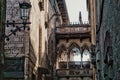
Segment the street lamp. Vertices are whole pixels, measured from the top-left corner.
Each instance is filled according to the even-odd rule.
[[[11,29],[11,33],[7,35],[4,35],[5,38],[6,38],[6,40],[9,40],[9,36],[11,36],[13,33],[15,36],[17,31],[21,31],[21,28],[23,28],[25,30],[27,28],[28,30],[30,29],[29,26],[26,26],[27,24],[31,24],[32,23],[27,21],[29,19],[29,15],[30,15],[30,8],[31,8],[31,4],[24,1],[22,3],[19,3],[19,7],[20,7],[20,17],[22,19],[22,22],[16,22],[14,20],[12,22],[10,22],[8,20],[4,23],[3,24],[6,25],[7,27],[9,27],[9,25],[12,25],[12,27],[17,27],[13,30]],[[23,26],[18,26],[18,24],[22,24]],[[17,25],[17,26],[16,25]]]
[[[27,21],[27,19],[29,19],[30,10],[31,6],[32,5],[24,1],[23,3],[19,3],[20,11],[20,17],[23,21]]]

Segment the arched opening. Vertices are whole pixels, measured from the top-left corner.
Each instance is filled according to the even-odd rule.
[[[72,47],[74,48],[70,51],[70,61],[81,61],[81,54],[80,50],[76,47]]]
[[[81,53],[79,45],[74,42],[70,44],[72,45],[69,46],[69,49],[68,54],[69,52],[68,57],[70,62],[75,62],[78,63],[76,62],[81,62],[82,57],[81,59]]]
[[[88,49],[84,49],[82,55],[82,68],[89,69],[90,67],[91,55]]]
[[[81,56],[82,58],[80,49],[79,45],[74,42],[75,43],[71,43],[71,44],[68,49],[69,49],[68,54],[68,61],[69,69],[80,69],[81,65],[81,58],[82,60]]]
[[[90,53],[86,48],[83,52],[82,57],[82,61],[91,61],[90,54]]]

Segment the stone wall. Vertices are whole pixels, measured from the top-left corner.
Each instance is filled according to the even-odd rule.
[[[99,79],[97,80],[120,80],[116,78],[117,74],[117,72],[120,68],[120,53],[119,55],[120,49],[120,31],[119,31],[120,29],[119,24],[120,26],[120,22],[119,18],[120,18],[119,4],[118,2],[120,1],[116,0],[115,1],[111,0],[101,0],[105,2],[101,3],[101,6],[96,5],[98,6],[97,7],[101,10],[98,13],[98,16],[95,16],[97,17],[99,16],[100,19],[97,18],[98,20],[97,19],[98,23],[96,32],[97,34],[96,40],[97,39],[96,43],[97,55],[99,55],[100,63],[98,60],[96,65],[100,67],[97,67],[98,71],[98,77]],[[103,8],[102,6],[103,3]],[[118,1],[117,3],[116,1],[117,1]]]
[[[9,40],[8,42],[5,38],[5,42],[4,49],[6,59],[4,60],[7,61],[7,58],[20,58],[24,57],[25,61],[24,60],[24,64],[22,64],[24,67],[24,79],[27,80],[31,80],[33,76],[32,75],[37,73],[37,69],[34,68],[38,65],[36,62],[37,59],[38,61],[38,57],[36,56],[39,56],[34,54],[39,54],[35,52],[33,48],[35,46],[31,45],[30,35],[28,34],[32,31],[25,30],[22,28],[21,27],[21,31],[17,31],[15,35],[14,34],[10,35],[11,33],[12,33],[11,30],[15,30],[16,29],[15,27],[20,27],[24,25],[20,24],[18,24],[16,25],[15,26],[14,28],[13,25],[9,25],[9,26],[8,28],[6,24],[5,27],[5,33],[8,37],[9,34],[10,36],[9,35]],[[20,22],[20,23],[23,21],[20,18],[20,12],[19,3],[21,3],[24,1],[22,0],[6,0],[6,20],[9,20],[9,22],[13,22],[13,20],[16,22]],[[10,65],[14,65],[12,66],[6,66],[7,68],[12,67],[18,66],[15,63]],[[27,0],[25,1],[29,2],[31,1]],[[6,62],[5,64],[5,65],[9,63]],[[29,26],[30,26],[31,29],[31,25],[26,25]],[[34,44],[36,45],[39,43]],[[5,70],[7,73],[6,69]]]
[[[3,67],[4,63],[4,36],[3,38],[4,26],[3,27],[2,23],[5,19],[5,0],[1,0],[0,3],[0,80],[4,79],[3,78],[2,72],[4,65]]]

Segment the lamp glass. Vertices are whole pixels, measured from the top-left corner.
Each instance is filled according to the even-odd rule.
[[[30,10],[31,6],[31,4],[24,1],[24,2],[19,4],[20,8],[20,15],[21,19],[25,20],[29,19]]]

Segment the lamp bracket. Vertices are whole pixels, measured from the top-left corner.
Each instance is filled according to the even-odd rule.
[[[24,31],[27,27],[27,30],[30,30],[29,26],[27,26],[27,24],[31,24],[31,22],[24,22],[26,21],[22,22],[15,22],[14,20],[11,22],[9,22],[8,20],[4,23],[2,24],[5,25],[8,27],[10,26],[8,25],[13,25],[11,26],[16,28],[14,29],[9,30],[11,31],[8,35],[4,34],[4,39],[5,37],[8,42],[9,40],[9,36],[13,35],[11,34],[16,35],[16,32],[19,31],[20,32],[23,27]],[[22,26],[17,26],[19,25],[24,25]]]

